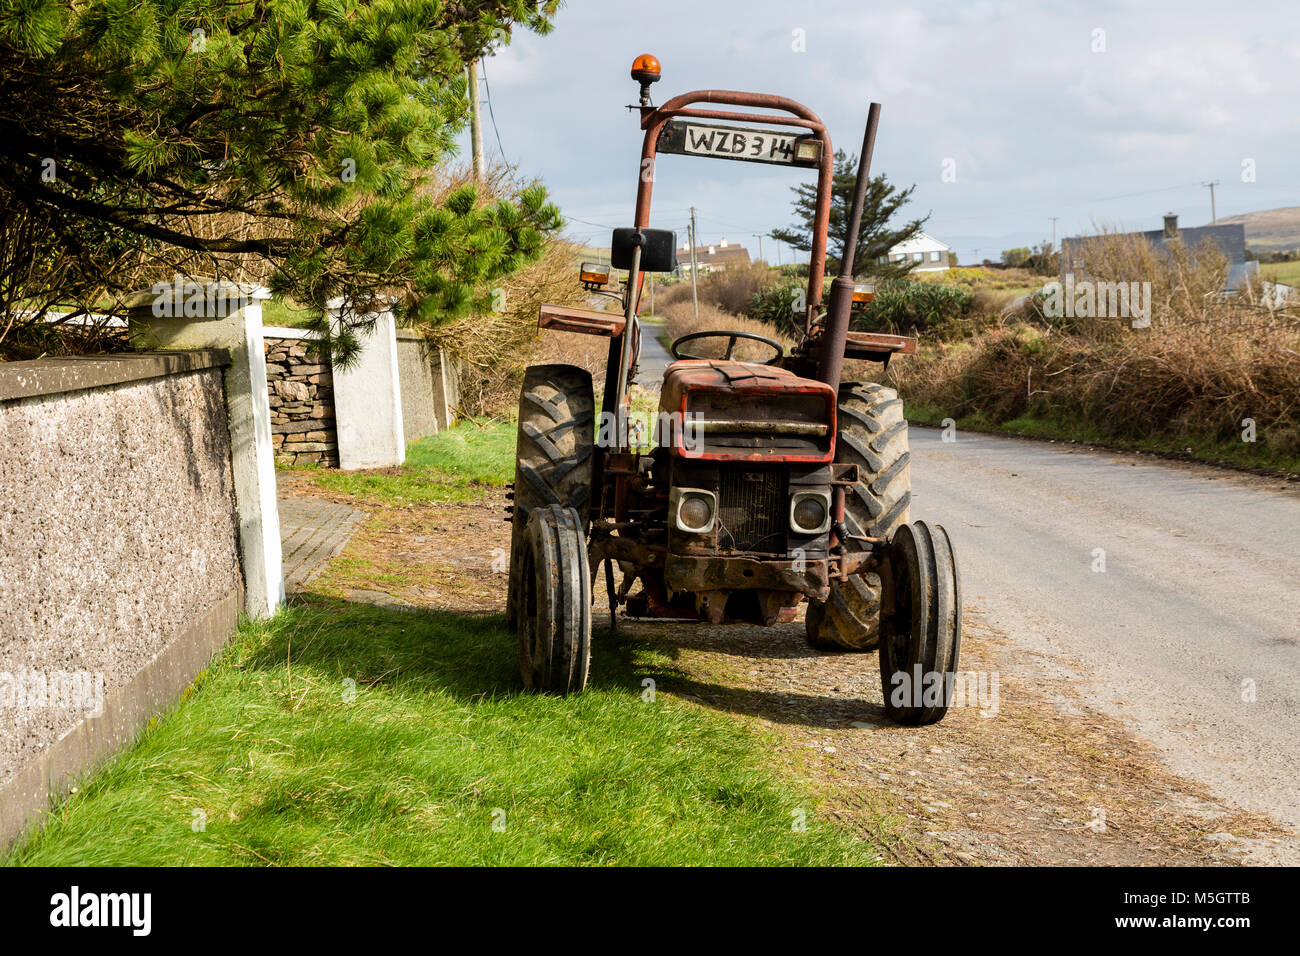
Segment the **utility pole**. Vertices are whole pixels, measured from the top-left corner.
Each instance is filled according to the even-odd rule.
[[[762,244],[763,234],[751,234],[758,239],[758,250],[759,254],[758,257],[760,261],[764,261],[762,251]]]
[[[481,182],[486,179],[483,149],[478,77],[478,60],[472,60],[468,66],[468,79],[471,126],[471,147],[474,179]]]
[[[1217,224],[1217,217],[1215,205],[1215,197],[1214,190],[1216,186],[1220,184],[1220,181],[1217,180],[1201,184],[1208,187],[1210,191],[1210,196],[1212,215],[1212,224]]]
[[[691,272],[692,301],[694,318],[698,322],[697,278],[696,235],[696,222],[695,207],[691,206],[690,211],[691,215],[690,234]]]
[[[1056,252],[1057,230],[1056,225],[1059,217],[1049,217],[1053,224],[1052,245],[1049,252]]]

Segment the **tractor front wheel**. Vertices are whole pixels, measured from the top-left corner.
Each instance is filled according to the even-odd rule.
[[[519,559],[524,532],[533,509],[559,504],[577,511],[584,534],[587,528],[592,483],[595,421],[592,376],[576,366],[556,364],[527,367],[520,395],[510,555],[512,569]],[[513,628],[517,622],[518,596],[513,571],[507,597],[507,624]]]
[[[575,509],[558,505],[534,508],[527,523],[517,566],[511,571],[518,575],[516,613],[522,679],[527,688],[564,695],[584,690],[589,672],[591,620],[591,585],[585,537],[580,516]]]
[[[879,659],[885,710],[889,718],[906,725],[932,724],[942,719],[952,701],[960,653],[962,612],[958,568],[950,540],[944,527],[919,521],[901,526],[891,540],[888,574],[890,579],[889,612],[883,619]]]

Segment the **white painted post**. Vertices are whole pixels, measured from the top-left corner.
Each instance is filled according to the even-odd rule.
[[[405,448],[395,319],[390,309],[365,316],[374,319],[374,329],[361,337],[361,350],[349,367],[336,365],[332,368],[336,427],[340,469],[347,470],[396,466],[405,462]],[[335,299],[327,303],[332,323],[338,323],[342,317],[343,299]]]
[[[271,296],[262,286],[178,277],[173,283],[157,283],[151,290],[137,294],[129,303],[130,337],[137,348],[169,349],[224,348],[231,354],[231,365],[226,369],[225,382],[234,484],[245,589],[245,611],[250,617],[265,618],[275,613],[286,602],[265,360],[261,302]]]

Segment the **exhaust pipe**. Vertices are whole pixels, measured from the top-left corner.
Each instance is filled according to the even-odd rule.
[[[853,270],[856,251],[880,109],[880,104],[873,102],[870,106],[843,249],[839,276],[832,281],[831,294],[821,341],[817,373],[817,379],[838,390],[841,377],[854,288]]]

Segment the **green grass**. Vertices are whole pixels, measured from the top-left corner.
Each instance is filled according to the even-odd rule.
[[[262,320],[264,326],[270,326],[296,328],[305,327],[312,316],[311,312],[283,299],[270,299],[262,302]]]
[[[1178,455],[1188,455],[1203,462],[1300,474],[1300,457],[1275,452],[1262,442],[1249,443],[1196,433],[1154,436],[1140,439],[1122,435],[1109,434],[1090,424],[1057,417],[1049,418],[1025,415],[999,423],[980,412],[956,420],[957,429],[1016,435],[1035,438],[1098,444],[1117,448]],[[909,421],[936,426],[951,416],[946,411],[906,401],[906,414]]]
[[[510,422],[466,420],[451,428],[408,445],[406,462],[402,468],[371,472],[345,472],[321,468],[312,475],[316,484],[326,490],[372,499],[391,505],[404,505],[423,502],[470,500],[480,497],[490,488],[505,486],[514,478],[515,428]]]
[[[1294,262],[1284,262],[1261,264],[1260,269],[1261,275],[1268,280],[1300,288],[1300,261]]]
[[[653,703],[641,699],[644,677],[670,686],[674,675],[650,652],[634,651],[611,635],[599,635],[591,688],[569,699],[521,692],[513,637],[498,618],[379,608],[314,598],[265,624],[244,624],[233,643],[168,714],[153,722],[136,745],[82,785],[49,815],[44,827],[4,857],[8,865],[61,866],[175,865],[604,864],[861,864],[875,862],[868,846],[817,820],[811,806],[768,768],[763,742],[741,721],[682,703],[661,692]],[[806,832],[791,826],[801,810],[807,814]]]

